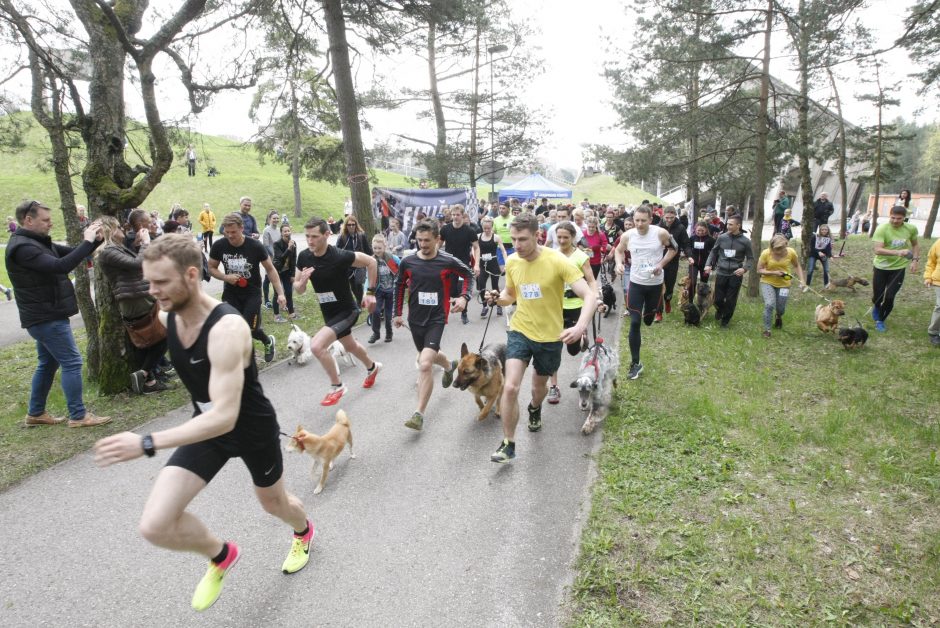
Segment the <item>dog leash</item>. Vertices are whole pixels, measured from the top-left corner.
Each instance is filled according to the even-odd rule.
[[[483,334],[481,338],[480,345],[477,353],[482,353],[482,351],[488,329],[493,313],[497,306],[494,304],[493,306],[489,306],[486,325]]]
[[[888,291],[894,283],[897,280],[903,276],[899,272],[886,286],[879,300],[879,304],[883,305]],[[865,313],[862,317],[865,317],[873,311],[876,304],[874,302]]]

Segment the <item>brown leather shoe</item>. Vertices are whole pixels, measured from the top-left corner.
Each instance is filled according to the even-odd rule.
[[[29,427],[33,426],[50,425],[57,425],[62,423],[67,419],[63,418],[51,416],[48,412],[44,412],[42,415],[36,416],[27,415],[25,419],[25,425]]]
[[[111,421],[111,417],[98,417],[87,411],[86,414],[81,420],[69,420],[68,425],[70,428],[91,427],[107,424]]]

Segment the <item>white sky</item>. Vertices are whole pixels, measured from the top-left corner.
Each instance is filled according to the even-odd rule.
[[[519,99],[537,101],[546,109],[551,138],[541,151],[544,158],[560,166],[578,168],[581,164],[582,145],[596,143],[617,144],[623,141],[622,133],[612,129],[615,119],[610,103],[611,89],[601,74],[610,37],[624,50],[629,50],[633,35],[632,21],[626,12],[623,0],[583,0],[579,4],[567,0],[509,0],[517,18],[526,20],[539,35],[534,42],[545,62],[545,73],[528,81],[520,81]],[[254,129],[246,114],[251,97],[248,93],[219,96],[213,105],[193,122],[196,130],[212,134],[247,138]],[[919,83],[905,76],[914,69],[904,51],[895,51],[886,56],[885,74],[891,80],[903,80],[903,104],[888,114],[922,122],[938,120],[938,106],[930,102],[927,111],[917,113],[921,101],[914,94]],[[375,68],[364,58],[356,71],[357,89],[367,89],[376,74],[391,73],[399,83],[424,86],[428,72],[420,59],[407,57],[393,60],[377,59]],[[396,131],[433,139],[431,120],[416,120],[413,111],[400,112],[373,112],[366,114],[374,130],[365,132],[366,142],[386,140]],[[912,0],[873,0],[862,16],[881,42],[891,42],[903,32],[902,21]],[[861,84],[858,68],[846,67],[842,72],[845,76],[840,87],[846,118],[857,124],[870,123],[873,111],[870,105],[858,101],[853,97],[867,88]],[[187,104],[180,87],[168,78],[162,82],[161,112],[167,117],[183,116]],[[781,43],[771,67],[772,74],[794,86],[796,81]],[[131,94],[136,88],[129,85],[128,114],[142,119],[142,109]],[[828,97],[828,85],[821,85],[815,96],[822,100]],[[777,42],[783,42],[785,34],[781,32],[774,35]],[[489,77],[485,70],[480,78]]]

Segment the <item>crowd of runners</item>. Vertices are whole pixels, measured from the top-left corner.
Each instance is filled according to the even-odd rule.
[[[542,404],[560,402],[557,374],[564,352],[576,356],[587,348],[592,317],[609,314],[616,304],[603,295],[620,274],[625,316],[629,316],[630,380],[641,376],[641,330],[670,313],[681,260],[686,260],[690,285],[714,278],[715,317],[723,328],[730,324],[744,275],[754,264],[752,247],[733,208],[723,220],[708,210],[696,222],[674,208],[645,203],[629,211],[623,206],[523,205],[517,201],[494,205],[469,219],[463,206],[448,207],[438,219],[420,218],[408,236],[394,219],[383,233],[367,240],[354,213],[346,216],[334,245],[329,221],[312,217],[303,226],[307,249],[297,252],[288,224],[273,228],[279,237],[275,254],[260,237],[248,197],[219,223],[222,237],[210,245],[179,228],[151,239],[150,215],[136,209],[123,225],[109,216],[86,225],[83,244],[73,249],[50,243],[50,209],[34,200],[17,207],[18,227],[7,249],[7,265],[18,293],[21,318],[37,342],[39,358],[26,425],[51,425],[65,421],[48,415],[44,407],[56,368],[63,366],[62,386],[69,401],[70,427],[95,426],[110,420],[87,413],[81,403],[81,361],[67,322],[76,309],[68,272],[96,251],[104,272],[113,273],[117,299],[132,339],[162,328],[134,389],[159,388],[163,354],[192,397],[193,417],[181,425],[150,434],[120,433],[100,440],[94,449],[97,463],[108,465],[154,454],[159,449],[176,449],[155,481],[140,520],[140,533],[155,546],[203,554],[210,563],[192,598],[192,607],[202,611],[217,601],[226,575],[239,559],[239,546],[214,535],[187,508],[231,457],[243,458],[263,509],[292,527],[292,544],[281,570],[291,574],[306,566],[314,527],[299,499],[285,491],[277,413],[260,386],[252,340],[260,341],[266,362],[275,358],[275,339],[261,327],[261,309],[266,305],[261,268],[280,309],[294,316],[291,294],[313,289],[325,323],[312,332],[309,345],[330,384],[319,404],[336,406],[348,392],[330,350],[337,342],[367,369],[362,388],[373,388],[383,367],[351,333],[365,310],[371,317],[371,344],[406,327],[417,354],[418,382],[415,409],[403,425],[422,431],[438,365],[443,389],[453,384],[457,362],[441,349],[449,320],[512,315],[506,333],[503,390],[498,405],[504,435],[490,459],[500,464],[516,458],[516,435],[524,375],[532,367],[527,413],[528,431],[542,429]],[[873,318],[882,332],[907,268],[916,273],[920,252],[916,231],[904,222],[904,207],[894,207],[888,222],[875,233]],[[781,325],[793,273],[807,286],[800,261],[781,231],[756,261],[765,305],[764,334]],[[930,250],[925,283],[937,289],[938,299],[929,332],[933,344],[940,342],[940,273],[937,243]],[[827,278],[832,239],[824,223],[814,237],[814,250]],[[206,294],[201,284],[211,275],[225,283],[220,301]],[[54,297],[59,306],[51,313],[42,300]],[[130,325],[150,314],[147,327]]]

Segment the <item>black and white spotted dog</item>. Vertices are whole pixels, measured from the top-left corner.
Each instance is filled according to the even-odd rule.
[[[590,434],[601,421],[608,415],[619,368],[619,358],[614,349],[608,346],[600,336],[583,356],[577,379],[571,383],[569,387],[578,389],[580,410],[589,412],[581,430],[584,435]]]

